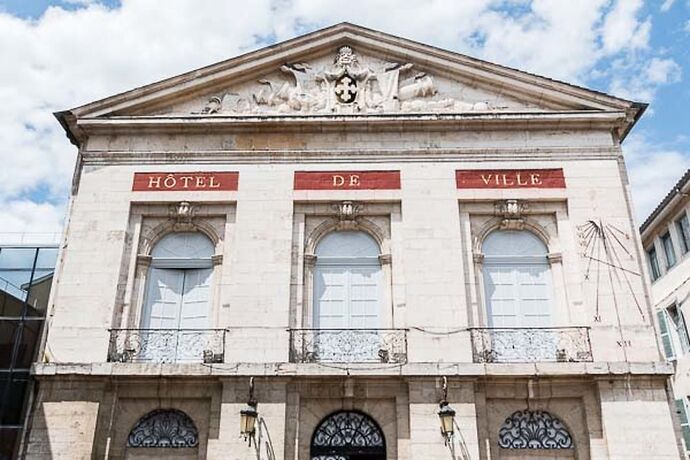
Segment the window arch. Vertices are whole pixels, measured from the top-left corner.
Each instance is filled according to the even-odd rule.
[[[167,234],[157,241],[151,252],[151,266],[165,268],[207,268],[212,266],[212,257],[215,250],[213,242],[205,235],[199,232],[176,232]]]
[[[314,274],[314,327],[331,329],[376,328],[380,327],[382,296],[382,275],[381,264],[379,260],[380,250],[378,243],[367,233],[360,231],[333,231],[322,238],[318,243],[315,250],[316,260]]]
[[[328,459],[351,460],[359,459],[376,460],[382,460],[386,458],[385,436],[376,421],[363,412],[355,411],[338,411],[324,418],[319,424],[315,430],[311,441],[310,456],[312,460],[324,460]]]
[[[499,431],[498,438],[499,447],[507,449],[574,449],[574,444],[571,435],[564,423],[558,418],[546,411],[525,409],[513,413],[505,420]]]
[[[131,430],[127,439],[127,447],[138,448],[192,448],[197,447],[199,442],[198,431],[192,419],[184,412],[174,409],[158,409],[148,413],[139,419],[135,426]]]
[[[551,325],[553,293],[550,266],[547,256],[548,249],[541,239],[531,232],[522,230],[495,230],[486,237],[482,245],[483,261],[483,275],[489,327],[539,327]]]

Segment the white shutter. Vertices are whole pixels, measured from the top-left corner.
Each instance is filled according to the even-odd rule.
[[[688,334],[687,325],[684,314],[680,308],[678,308],[679,320],[678,330],[679,332],[679,337],[683,351],[687,353],[690,349],[690,338]]]
[[[181,303],[179,325],[179,329],[204,329],[209,327],[209,300],[210,282],[212,269],[203,269],[185,270],[184,290]]]
[[[663,349],[666,359],[670,360],[674,360],[676,359],[672,342],[665,310],[660,310],[656,312],[659,325],[659,330],[661,341],[662,341]]]
[[[550,326],[551,320],[551,298],[550,293],[551,289],[550,274],[549,268],[547,264],[540,265],[527,265],[523,266],[519,265],[515,267],[519,284],[519,296],[521,323],[522,327],[546,327]]]
[[[340,329],[347,328],[349,324],[348,311],[348,271],[347,267],[316,267],[314,279],[314,327],[321,329]]]
[[[349,328],[368,328],[372,329],[380,327],[379,310],[379,301],[381,294],[381,282],[380,284],[381,271],[379,267],[352,267],[349,271],[349,280],[348,293],[349,303],[348,307],[349,319]]]
[[[512,267],[497,265],[486,265],[484,268],[484,275],[486,299],[488,310],[490,327],[503,328],[520,327],[519,309],[517,287],[517,277],[515,272]]]
[[[177,329],[179,322],[180,307],[184,282],[184,270],[177,270],[152,268],[149,273],[147,299],[142,320],[142,329]]]
[[[686,454],[690,454],[690,423],[688,417],[688,402],[686,398],[675,400],[677,412],[679,418],[683,441],[684,446]]]

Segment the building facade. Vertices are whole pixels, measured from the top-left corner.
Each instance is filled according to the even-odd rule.
[[[628,181],[620,145],[645,106],[349,24],[342,24],[56,115],[79,150],[63,253],[58,267],[43,360],[33,368],[40,385],[23,453],[27,458],[392,459],[466,458],[655,459],[680,457],[665,382],[674,369],[662,359],[654,331],[648,286],[641,275],[644,255],[632,216]],[[253,431],[241,433],[241,422],[256,417]],[[442,435],[439,411],[447,423]]]
[[[675,401],[682,437],[683,448],[686,458],[690,458],[690,426],[688,421],[690,414],[690,353],[690,341],[685,317],[690,316],[690,259],[688,255],[690,250],[690,172],[688,170],[641,226],[640,230],[647,259],[647,268],[651,282],[651,288],[657,331],[662,343],[662,350],[667,360],[673,363],[675,372],[671,379],[671,386]]]
[[[35,360],[44,325],[49,296],[58,249],[56,244],[30,244],[29,240],[36,241],[30,237],[23,241],[15,235],[5,238],[0,237],[0,283],[0,459],[8,460],[16,456],[24,426],[24,421],[33,397],[34,387],[30,372],[31,365]]]

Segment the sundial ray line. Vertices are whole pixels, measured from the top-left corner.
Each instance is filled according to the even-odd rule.
[[[643,320],[645,319],[644,313],[638,299],[632,286],[632,284],[627,275],[628,271],[623,268],[623,265],[618,254],[614,251],[614,255],[618,264],[617,268],[621,271],[622,275],[625,280],[629,290],[632,295],[633,299],[638,310]],[[639,276],[639,274],[636,275]]]
[[[607,225],[607,229],[610,237],[614,237],[613,238],[620,246],[626,253],[628,256],[632,256],[631,254],[625,246],[620,240],[618,236],[613,232],[611,231],[611,227]]]
[[[595,313],[597,317],[600,317],[599,293],[600,289],[600,279],[601,265],[597,264],[596,268],[597,272],[596,283],[596,289],[595,294],[596,298],[595,309]],[[597,249],[597,258],[600,258],[601,246],[600,239],[597,239],[595,244]]]

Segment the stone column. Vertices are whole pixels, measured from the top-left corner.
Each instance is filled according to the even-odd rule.
[[[440,379],[417,379],[409,381],[410,403],[410,458],[450,458],[450,447],[446,445],[440,431],[440,423],[438,415],[439,404],[442,394]],[[477,419],[473,382],[454,381],[449,378],[447,400],[456,413],[455,419],[457,424],[454,443],[454,447],[457,458],[461,458],[461,442],[466,446],[471,458],[479,458]]]
[[[68,459],[72,460],[91,459],[96,447],[94,443],[99,410],[102,403],[106,383],[99,381],[79,381],[69,378],[64,379],[54,378],[39,382],[39,391],[30,429],[25,459]]]
[[[653,378],[642,376],[630,377],[599,381],[598,385],[601,407],[603,433],[606,440],[610,458],[679,459],[679,454],[675,438],[671,414],[665,390],[664,378]]]

